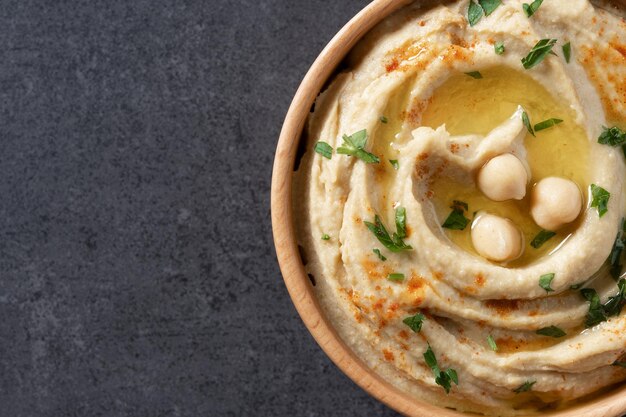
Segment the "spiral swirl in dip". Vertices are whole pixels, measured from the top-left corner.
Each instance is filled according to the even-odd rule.
[[[403,391],[441,406],[492,415],[514,415],[567,406],[625,379],[626,321],[621,309],[626,302],[626,282],[622,277],[623,219],[625,215],[623,142],[626,116],[626,24],[616,9],[579,0],[550,0],[539,6],[511,0],[502,3],[461,1],[444,5],[410,5],[383,21],[358,44],[347,60],[347,66],[318,98],[308,126],[308,146],[295,175],[294,197],[298,234],[320,303],[345,342],[373,369]]]

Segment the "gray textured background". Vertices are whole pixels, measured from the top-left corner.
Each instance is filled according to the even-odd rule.
[[[355,386],[332,365],[306,331],[288,297],[275,260],[269,218],[269,188],[273,153],[284,114],[301,78],[325,43],[366,1],[279,0],[129,1],[0,1],[0,416],[275,416],[395,415]]]

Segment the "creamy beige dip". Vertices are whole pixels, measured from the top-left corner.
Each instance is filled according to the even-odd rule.
[[[624,189],[625,165],[621,147],[597,143],[606,126],[626,128],[626,24],[616,9],[579,0],[546,0],[530,18],[525,14],[522,1],[507,0],[472,26],[468,22],[468,0],[431,6],[410,5],[383,21],[355,47],[342,71],[318,99],[308,124],[308,146],[295,175],[294,202],[299,238],[321,306],[343,339],[373,370],[407,393],[440,406],[493,415],[513,415],[566,406],[626,379],[626,370],[614,364],[626,353],[626,316],[618,314],[623,303],[607,257],[619,254],[614,245],[626,210]],[[535,248],[533,240],[542,229],[531,197],[538,182],[551,176],[567,182],[581,191],[562,198],[583,203],[549,240]],[[495,192],[501,176],[488,172],[477,186],[477,177],[488,162],[499,155],[512,155],[520,162],[509,176],[513,182],[526,170],[523,182]],[[378,215],[391,236],[405,225],[405,237],[397,239],[413,248],[394,252],[365,225]],[[365,129],[367,134],[362,151],[378,158],[378,162],[336,152],[345,143],[342,137]],[[552,51],[533,68],[525,69],[520,62],[541,39],[557,39]],[[494,214],[513,232],[495,245],[491,226],[478,230],[477,217]],[[464,229],[443,227],[456,199],[469,207],[455,206],[468,223]],[[592,184],[611,194],[604,214],[594,201]],[[524,122],[524,113],[532,126],[555,117],[563,122],[531,134]],[[320,140],[330,145],[330,159],[312,149]],[[504,249],[504,260],[488,260],[484,253]],[[404,208],[406,220],[396,227],[397,208]],[[556,183],[555,194],[548,187],[543,200],[566,189]],[[416,315],[422,329],[403,322]],[[621,273],[619,255],[612,270],[617,279]],[[424,358],[430,347],[438,368]],[[572,45],[568,63],[562,46]],[[498,192],[513,198],[494,202]],[[451,372],[436,380],[447,369],[456,370],[457,384]],[[596,290],[603,307],[593,297]]]

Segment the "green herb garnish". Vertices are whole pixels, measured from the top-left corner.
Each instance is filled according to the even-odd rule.
[[[483,78],[482,74],[478,71],[474,71],[470,72],[466,72],[465,74],[475,79],[481,79]]]
[[[337,153],[356,157],[367,163],[378,163],[380,158],[364,150],[367,139],[367,133],[366,129],[356,132],[349,136],[344,134],[343,137],[343,143],[341,147],[337,148]]]
[[[549,273],[541,276],[539,280],[539,286],[544,289],[547,293],[555,291],[551,288],[551,283],[555,276],[555,274],[553,273]]]
[[[565,336],[566,336],[566,332],[564,331],[560,328],[556,326],[551,326],[543,328],[542,328],[536,331],[536,334],[555,338],[559,338]]]
[[[608,317],[616,316],[620,314],[623,307],[626,303],[626,279],[620,279],[617,284],[619,291],[615,296],[610,296],[606,303],[601,304],[599,296],[595,290],[591,288],[584,288],[580,290],[583,297],[590,302],[589,309],[585,321],[586,327],[592,327],[608,319]]]
[[[522,113],[522,120],[524,125],[528,131],[532,136],[535,136],[535,134],[531,125],[530,120],[528,115],[524,110]]]
[[[391,237],[380,219],[378,215],[375,215],[374,223],[364,221],[364,223],[367,227],[385,247],[391,251],[396,253],[405,250],[409,250],[414,249],[409,245],[408,245],[399,237],[397,233],[393,233]]]
[[[390,273],[387,278],[390,281],[397,282],[401,282],[404,280],[405,276],[404,274],[400,273]]]
[[[498,55],[500,55],[504,54],[505,50],[505,46],[504,43],[500,42],[496,42],[494,46],[495,53]]]
[[[492,351],[497,351],[498,349],[497,345],[492,335],[489,335],[487,338],[487,342]]]
[[[550,118],[535,125],[534,128],[535,132],[547,129],[563,122],[563,120],[555,118]]]
[[[523,9],[527,17],[531,17],[539,8],[544,0],[536,0],[529,4],[523,4]]]
[[[626,244],[625,240],[626,226],[626,222],[623,217],[621,221],[621,226],[618,230],[618,232],[609,256],[608,260],[611,266],[610,272],[612,276],[615,280],[618,280],[621,274],[622,268],[621,260],[621,256]]]
[[[481,19],[483,14],[483,10],[479,5],[474,2],[474,0],[470,0],[469,3],[468,12],[467,16],[470,26],[473,26],[477,24],[480,19]]]
[[[531,242],[531,246],[536,249],[540,248],[543,244],[551,238],[556,235],[556,233],[551,231],[545,230],[541,230],[533,239]]]
[[[331,237],[327,234],[323,234],[321,238],[323,240],[329,240],[330,238]]]
[[[386,124],[388,123],[388,119],[387,117],[383,115],[382,117],[381,115],[379,119],[381,123]]]
[[[314,147],[314,151],[319,154],[328,159],[332,159],[332,152],[333,148],[327,143],[322,141],[320,141],[316,143]]]
[[[424,319],[425,321],[425,317],[422,313],[418,313],[413,316],[405,317],[407,318],[403,319],[403,323],[409,327],[413,332],[418,333],[422,330],[421,329]]]
[[[429,344],[428,349],[423,355],[426,363],[432,370],[435,376],[435,381],[438,385],[442,386],[447,393],[449,393],[451,386],[451,381],[458,385],[458,376],[455,370],[451,368],[443,371],[439,368],[435,355]]]
[[[525,392],[530,391],[532,387],[536,382],[537,381],[527,381],[517,388],[512,391],[516,393],[518,393],[517,394]]]
[[[389,161],[394,169],[397,170],[399,169],[399,165],[398,160],[389,160]]]
[[[375,253],[381,261],[385,261],[388,259],[383,255],[379,249],[373,249],[373,253]]]
[[[406,209],[403,207],[397,207],[395,211],[395,221],[398,238],[402,238],[406,237]]]
[[[500,0],[478,0],[479,3],[484,12],[485,16],[489,16],[494,10],[502,4]]]
[[[626,132],[622,130],[618,127],[615,126],[610,128],[604,127],[602,132],[598,139],[598,143],[608,145],[613,147],[623,145],[626,141]]]
[[[534,67],[540,63],[545,59],[546,55],[552,52],[552,49],[555,44],[557,40],[555,39],[542,39],[532,48],[528,55],[521,60],[522,64],[525,69],[530,69]]]
[[[593,199],[590,207],[596,207],[598,211],[599,217],[602,217],[608,210],[608,202],[610,197],[610,193],[601,187],[591,183],[591,191]]]
[[[626,362],[621,361],[617,360],[610,365],[614,366],[618,366],[621,367],[626,368]]]
[[[562,49],[566,63],[568,63],[570,62],[571,54],[571,44],[572,43],[568,42],[562,46]]]
[[[468,223],[469,223],[469,219],[464,216],[464,212],[469,209],[467,203],[460,201],[454,200],[452,206],[449,207],[453,210],[442,225],[443,229],[444,228],[455,230],[464,230]]]

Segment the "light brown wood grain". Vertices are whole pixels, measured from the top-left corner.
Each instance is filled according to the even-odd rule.
[[[417,417],[432,416],[450,417],[467,415],[422,402],[393,387],[365,365],[341,340],[329,321],[324,316],[317,301],[300,257],[296,240],[291,201],[293,167],[303,127],[316,97],[337,66],[360,38],[376,24],[391,13],[412,1],[408,0],[376,0],[364,9],[342,28],[321,53],[306,75],[297,91],[286,116],[278,143],[273,167],[271,197],[271,214],[276,253],[287,289],[297,310],[308,329],[320,346],[335,364],[348,376],[371,395],[404,415]],[[545,416],[562,417],[616,417],[626,413],[626,385],[596,398],[592,401],[563,411],[546,413]]]

